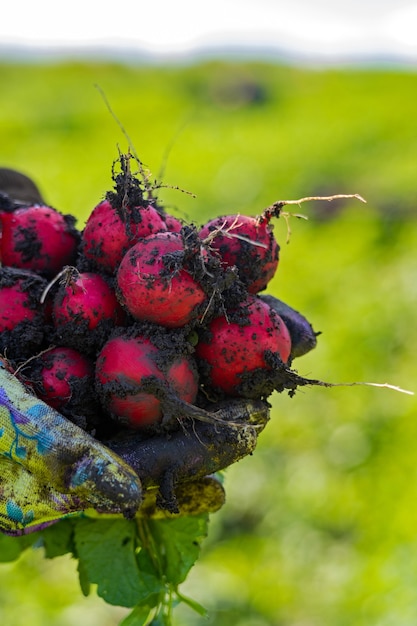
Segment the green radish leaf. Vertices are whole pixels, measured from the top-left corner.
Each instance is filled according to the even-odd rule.
[[[0,533],[0,562],[10,562],[18,559],[22,552],[32,545],[38,540],[39,536],[37,533],[17,537],[4,535]]]
[[[89,581],[97,585],[97,594],[110,604],[131,607],[143,602],[148,598],[164,589],[164,584],[154,576],[139,570],[135,554],[137,546],[137,527],[134,520],[130,521],[122,519],[112,520],[89,520],[85,519],[79,521],[75,528],[75,543],[78,556],[82,567]]]
[[[83,594],[87,598],[90,594],[91,588],[91,584],[88,577],[88,574],[84,565],[84,561],[78,560],[77,570],[78,572],[80,587]]]
[[[45,557],[50,559],[69,553],[73,553],[74,549],[74,525],[72,521],[68,520],[63,520],[50,526],[42,531],[42,544],[45,550]]]
[[[157,578],[162,578],[163,573],[159,565],[157,547],[153,547],[148,544],[144,544],[141,548],[137,554],[137,561],[139,569],[142,573],[146,573]]]
[[[175,587],[184,581],[189,571],[199,556],[202,541],[207,535],[208,515],[201,515],[178,518],[170,520],[149,520],[148,525],[156,546],[158,546],[159,556],[164,575],[168,583]]]

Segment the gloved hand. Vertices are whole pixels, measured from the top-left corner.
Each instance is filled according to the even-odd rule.
[[[122,515],[129,518],[136,515],[157,518],[176,515],[191,515],[218,510],[224,504],[225,496],[220,480],[212,475],[253,452],[259,435],[269,419],[269,408],[267,402],[248,400],[230,400],[210,409],[210,414],[196,407],[190,407],[190,413],[184,416],[181,429],[167,436],[163,434],[145,438],[142,434],[119,436],[104,443],[97,440],[36,397],[16,378],[5,360],[0,357],[0,531],[12,535],[18,535],[37,530],[70,515]],[[28,177],[7,168],[0,168],[0,208],[15,208],[21,204],[44,202],[38,189]],[[294,357],[300,356],[315,346],[316,336],[308,322],[298,313],[275,298],[264,296],[283,318],[291,334]]]
[[[8,369],[6,361],[0,358],[0,530],[6,534],[19,535],[40,529],[64,517],[76,514],[116,514],[132,517],[136,515],[159,518],[169,515],[191,515],[218,510],[224,502],[224,491],[219,481],[210,474],[226,467],[254,450],[258,433],[268,421],[268,406],[262,402],[231,401],[220,407],[213,416],[215,421],[198,421],[191,423],[185,424],[183,429],[166,437],[162,435],[144,440],[130,435],[102,444],[33,395],[23,385]],[[208,419],[201,410],[202,420]]]
[[[32,203],[42,204],[44,200],[37,186],[31,178],[20,172],[10,168],[1,167],[0,170],[0,208],[2,202],[7,203],[12,203],[15,207]]]

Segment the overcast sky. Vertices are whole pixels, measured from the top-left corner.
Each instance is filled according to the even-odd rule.
[[[0,25],[0,46],[4,49],[11,45],[49,48],[101,48],[134,49],[164,56],[180,55],[216,46],[283,50],[290,54],[318,57],[330,61],[345,57],[382,56],[407,61],[417,62],[417,1],[405,0],[177,0],[123,0],[119,3],[87,0],[73,0],[63,3],[52,0],[33,0],[24,4],[8,0],[2,5]]]

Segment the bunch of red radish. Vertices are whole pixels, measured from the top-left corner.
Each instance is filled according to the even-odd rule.
[[[267,398],[275,388],[282,391],[292,358],[298,356],[290,329],[268,299],[260,295],[278,268],[279,249],[267,214],[258,218],[239,215],[219,216],[201,227],[179,221],[150,198],[144,183],[131,175],[127,160],[121,159],[121,173],[114,177],[115,187],[92,211],[82,231],[76,229],[74,219],[48,206],[0,207],[1,240],[0,301],[0,350],[35,394],[90,432],[107,432],[111,423],[135,429],[156,430],[178,424],[190,405],[209,407],[211,402],[231,398]]]

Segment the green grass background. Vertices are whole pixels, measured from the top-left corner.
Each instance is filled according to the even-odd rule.
[[[102,89],[140,157],[158,180],[194,193],[196,198],[175,189],[161,189],[161,197],[173,213],[199,223],[229,211],[255,215],[276,200],[343,193],[361,193],[367,205],[354,200],[307,204],[292,209],[308,216],[308,221],[290,219],[291,237],[287,245],[287,225],[281,218],[274,226],[281,248],[280,268],[267,290],[306,314],[320,335],[317,349],[294,363],[300,374],[332,382],[374,381],[416,390],[417,221],[417,133],[415,126],[417,75],[414,71],[378,69],[308,69],[261,62],[214,61],[162,67],[86,61],[41,64],[0,63],[0,165],[15,167],[35,177],[50,205],[77,216],[80,229],[92,209],[111,186],[111,165],[128,140],[100,95]],[[209,609],[208,620],[180,607],[176,611],[177,626],[410,626],[417,623],[417,419],[415,398],[386,389],[360,387],[305,388],[292,397],[274,394],[271,420],[254,454],[226,471],[227,504],[212,519],[202,555],[182,589]],[[94,595],[86,599],[79,590],[75,562],[63,557],[46,562],[40,549],[28,551],[15,563],[0,566],[0,617],[7,626],[26,625],[28,613],[32,626],[116,625],[127,610],[107,606]]]

